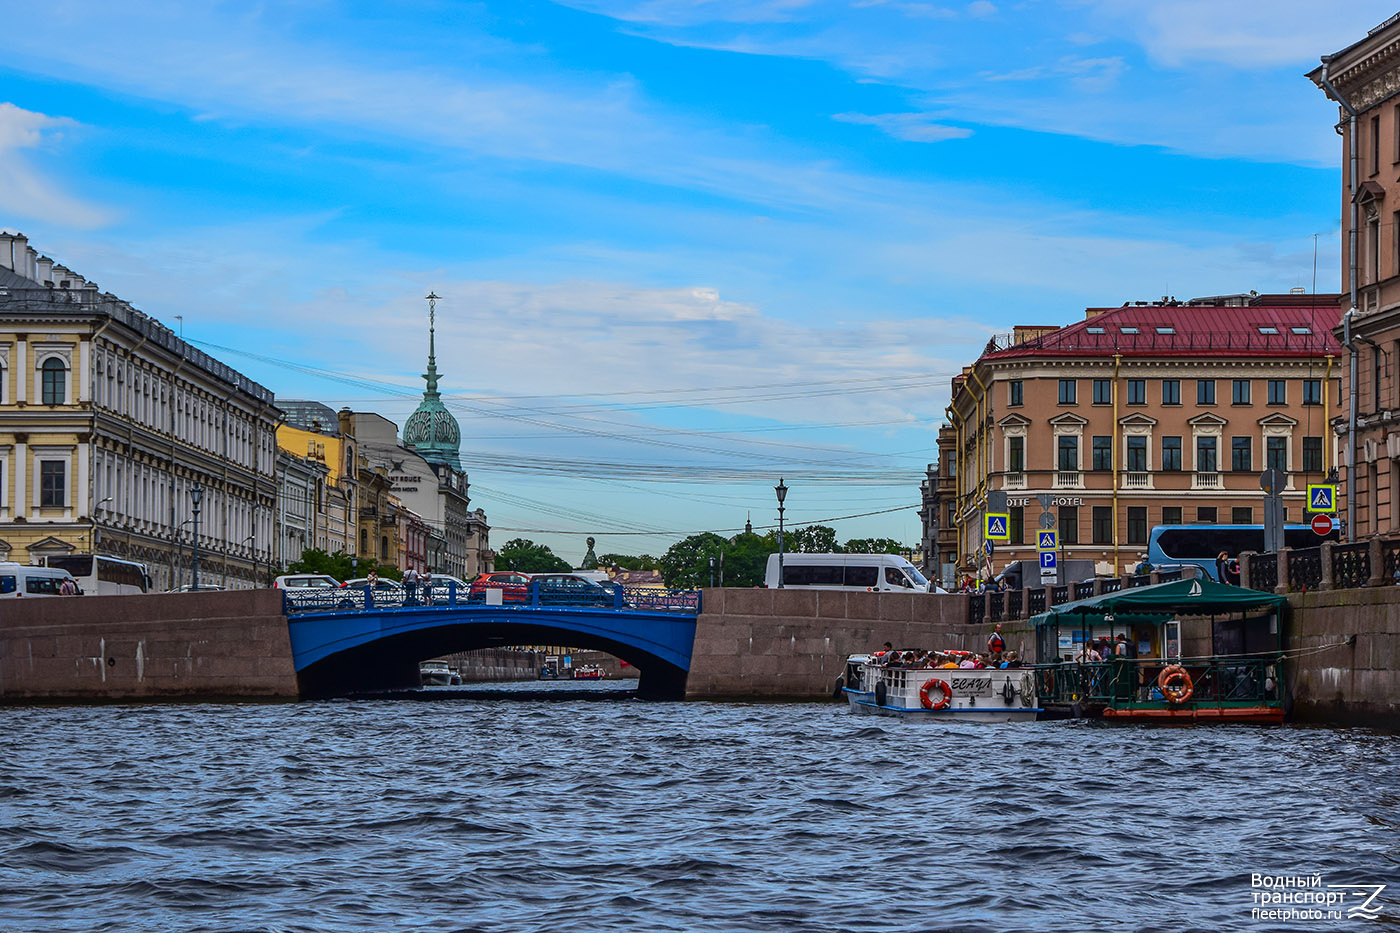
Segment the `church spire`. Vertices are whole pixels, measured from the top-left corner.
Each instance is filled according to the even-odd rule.
[[[429,349],[427,371],[422,375],[426,382],[423,400],[405,424],[403,432],[404,446],[414,450],[435,466],[446,466],[460,473],[460,427],[443,403],[438,390],[439,378],[435,355],[435,326],[436,302],[442,298],[431,291],[426,297],[429,302]]]
[[[426,298],[430,304],[430,341],[427,371],[423,376],[427,383],[427,393],[434,397],[438,397],[437,387],[438,381],[438,375],[435,360],[435,311],[436,301],[441,298],[431,291]]]

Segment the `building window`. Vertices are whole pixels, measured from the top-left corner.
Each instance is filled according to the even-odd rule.
[[[1177,405],[1181,404],[1180,393],[1180,380],[1162,380],[1162,405]]]
[[[1323,468],[1323,438],[1319,436],[1303,437],[1302,452],[1302,471],[1307,472],[1320,473]]]
[[[1248,437],[1233,437],[1231,444],[1231,471],[1252,471],[1252,439]]]
[[[1013,545],[1024,543],[1024,507],[1017,506],[1009,509],[1010,519],[1010,539],[1008,543]]]
[[[1273,405],[1287,405],[1287,384],[1286,380],[1268,380],[1267,386],[1268,398],[1268,404]]]
[[[1138,472],[1145,472],[1147,468],[1147,438],[1143,436],[1129,436],[1126,441],[1127,471]]]
[[[1370,122],[1370,174],[1375,175],[1379,173],[1380,159],[1380,115],[1372,115]]]
[[[1112,403],[1112,396],[1111,381],[1104,379],[1094,379],[1092,385],[1093,404],[1098,405],[1108,405]]]
[[[1147,543],[1148,534],[1147,507],[1129,507],[1127,511],[1127,544],[1142,545]]]
[[[1073,472],[1078,470],[1078,438],[1074,436],[1060,436],[1058,440],[1058,469],[1063,472]]]
[[[1078,544],[1078,506],[1059,506],[1058,511],[1058,522],[1060,533],[1059,539],[1062,545],[1071,545]]]
[[[1374,217],[1367,222],[1368,267],[1369,282],[1378,282],[1380,278],[1379,264],[1380,252],[1380,228],[1379,217]]]
[[[1111,448],[1112,440],[1110,436],[1093,436],[1093,470],[1112,470],[1112,453]]]
[[[368,544],[367,529],[360,529],[360,553],[368,558]]]
[[[1196,382],[1197,392],[1197,405],[1214,405],[1216,398],[1216,385],[1214,380],[1199,380]]]
[[[1168,506],[1162,508],[1162,524],[1167,525],[1178,525],[1182,524],[1182,508],[1178,506]]]
[[[1237,525],[1248,525],[1253,524],[1253,507],[1233,507],[1231,511],[1231,523]]]
[[[1384,360],[1382,352],[1378,346],[1372,349],[1372,388],[1373,392],[1372,401],[1372,410],[1378,413],[1381,409],[1381,391],[1384,366]]]
[[[67,490],[66,475],[67,461],[59,461],[43,460],[40,465],[40,506],[44,508],[60,508],[66,506],[66,494]]]
[[[1009,397],[1008,402],[1008,406],[1019,406],[1023,405],[1023,384],[1021,380],[1010,380],[1008,384]]]
[[[381,536],[380,559],[382,562],[387,560],[389,556],[389,540],[387,536]]]
[[[1217,511],[1216,507],[1197,507],[1196,514],[1196,519],[1197,523],[1202,523],[1213,524],[1217,522]]]
[[[1062,379],[1058,381],[1058,403],[1070,405],[1077,404],[1077,381],[1070,379]]]
[[[1266,468],[1287,472],[1287,455],[1288,439],[1284,437],[1267,437],[1266,442]]]
[[[1232,404],[1239,405],[1247,405],[1251,403],[1251,384],[1249,380],[1232,380]]]
[[[1217,439],[1212,436],[1197,437],[1196,466],[1196,472],[1210,473],[1217,472]]]
[[[1141,405],[1145,404],[1146,387],[1146,380],[1136,379],[1132,379],[1127,381],[1127,404],[1132,405]]]
[[[1322,380],[1318,379],[1305,379],[1302,384],[1302,403],[1305,405],[1322,405]]]
[[[1013,472],[1021,472],[1025,470],[1024,459],[1024,453],[1025,437],[1016,436],[1008,439],[1008,471]]]
[[[66,368],[61,359],[51,357],[44,362],[41,367],[42,383],[42,404],[49,405],[60,405],[66,403]]]
[[[1094,506],[1092,510],[1092,543],[1097,544],[1112,544],[1112,506]]]
[[[1165,471],[1178,471],[1182,469],[1182,436],[1168,436],[1163,438],[1162,445],[1162,456],[1161,469]]]

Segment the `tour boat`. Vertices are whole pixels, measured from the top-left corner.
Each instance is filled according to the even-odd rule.
[[[460,674],[445,661],[430,660],[421,662],[419,666],[420,681],[423,686],[445,686],[458,685],[462,683]]]
[[[585,665],[574,669],[572,676],[573,680],[598,680],[602,679],[607,675],[601,667],[589,665]]]
[[[987,668],[973,669],[885,667],[880,656],[854,655],[847,659],[847,670],[841,686],[854,713],[893,716],[906,718],[980,722],[1003,722],[1035,720],[1040,712],[1031,671],[1021,668]]]

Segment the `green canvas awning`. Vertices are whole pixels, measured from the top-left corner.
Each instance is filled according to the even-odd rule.
[[[1078,624],[1091,617],[1112,614],[1118,621],[1137,621],[1164,620],[1179,616],[1219,615],[1260,610],[1277,611],[1288,602],[1284,596],[1219,583],[1207,578],[1193,578],[1117,591],[1056,606],[1031,618],[1032,625],[1065,624]]]

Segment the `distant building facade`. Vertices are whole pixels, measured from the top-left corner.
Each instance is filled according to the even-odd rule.
[[[184,342],[166,326],[33,249],[22,234],[0,233],[0,557],[36,564],[49,555],[95,552],[146,563],[157,590],[188,582],[194,532],[191,489],[203,490],[198,528],[202,581],[240,588],[254,585],[275,555],[276,449],[274,434],[278,414],[271,391]]]
[[[1333,424],[1342,442],[1340,469],[1349,536],[1356,537],[1400,530],[1400,384],[1396,368],[1400,363],[1400,171],[1400,16],[1396,14],[1345,49],[1322,58],[1322,65],[1308,75],[1339,107],[1342,179],[1341,215],[1343,292],[1334,324],[1338,338],[1350,341],[1342,368],[1342,393],[1348,404]]]
[[[345,412],[338,412],[320,403],[297,400],[278,402],[284,418],[276,433],[278,448],[288,455],[320,466],[311,488],[309,539],[303,550],[314,548],[330,554],[342,553],[354,557],[359,556],[359,461],[358,447]],[[279,475],[279,499],[286,496],[294,499],[300,495],[296,473]],[[284,555],[283,568],[302,556]],[[281,485],[282,478],[289,479],[289,485]]]
[[[983,523],[990,491],[1007,493],[1012,541],[994,544],[993,571],[1016,559],[1036,559],[1035,534],[1045,501],[1067,557],[1093,559],[1099,573],[1122,574],[1145,552],[1151,526],[1183,523],[1258,524],[1264,519],[1260,472],[1271,467],[1287,474],[1285,505],[1288,522],[1303,522],[1306,484],[1322,482],[1337,456],[1328,422],[1338,403],[1340,346],[1332,333],[1336,296],[1248,295],[1087,310],[1085,320],[1063,327],[1024,327],[990,342],[982,356],[953,381],[949,416],[951,437],[940,433],[940,481],[946,477],[958,572],[985,573]]]

